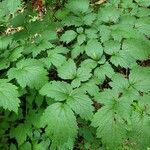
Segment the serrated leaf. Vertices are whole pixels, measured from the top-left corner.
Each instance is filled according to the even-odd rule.
[[[78,34],[77,40],[79,45],[80,45],[84,42],[86,41],[86,36],[84,34],[80,34],[79,36]]]
[[[30,142],[27,142],[25,143],[19,147],[20,149],[21,150],[31,150],[32,149],[31,146]]]
[[[8,72],[7,74],[9,79],[11,80],[12,79],[16,79],[17,81],[20,85],[20,86],[24,88],[24,87],[29,86],[30,88],[34,88],[38,89],[42,87],[47,81],[48,83],[47,71],[43,68],[43,64],[38,61],[39,60],[31,59],[24,59],[17,63],[15,68],[11,68]]]
[[[60,40],[67,43],[68,44],[69,43],[76,38],[77,34],[76,32],[72,30],[69,30],[65,32],[60,38]]]
[[[98,34],[97,33],[98,31],[96,29],[92,28],[88,29],[85,30],[86,37],[87,35],[87,38],[91,39],[95,39],[98,38]]]
[[[57,69],[58,75],[60,77],[63,79],[74,79],[76,76],[76,65],[74,61],[72,60],[74,59],[70,59],[67,61],[61,66]]]
[[[83,67],[79,67],[81,68],[78,68],[77,72],[76,77],[71,83],[71,84],[75,89],[75,87],[79,87],[81,83],[82,82],[86,81],[92,76],[91,71],[91,69],[84,67],[86,68]]]
[[[68,142],[68,140],[72,139],[74,141],[77,135],[77,128],[78,130],[76,119],[73,112],[72,111],[67,105],[59,103],[55,103],[46,108],[46,109],[42,117],[41,116],[41,121],[44,127],[45,126],[47,125],[46,129],[46,133],[50,138],[52,141],[52,147],[56,149],[58,147]]]
[[[17,141],[18,145],[19,145],[23,144],[26,140],[27,136],[31,136],[31,132],[32,134],[31,130],[31,126],[27,124],[19,124],[17,127],[13,128],[12,129],[10,133],[10,136],[15,138]]]
[[[110,78],[112,77],[115,72],[114,71],[112,67],[109,63],[104,63],[106,64],[102,65],[101,66],[96,68],[94,72],[94,75],[100,79],[102,80],[106,80],[105,79],[106,76]]]
[[[75,113],[79,114],[82,118],[89,119],[93,116],[92,115],[93,108],[91,99],[84,93],[85,92],[79,89],[73,89],[70,84],[66,83],[67,82],[52,81],[51,83],[47,83],[40,91],[40,94],[45,95],[49,97],[54,98],[55,101],[66,101],[66,102],[70,107],[71,108],[75,111]]]
[[[147,36],[149,36],[150,34],[150,27],[149,29],[150,25],[150,19],[149,21],[148,17],[141,17],[141,18],[137,20],[135,24],[135,28],[140,32],[146,35]]]
[[[100,43],[95,39],[91,40],[90,39],[87,43],[86,47],[85,48],[86,54],[90,57],[96,60],[100,59],[103,53],[103,49],[101,45],[101,43]]]
[[[82,61],[80,65],[82,68],[88,68],[92,70],[93,69],[97,66],[97,62],[91,59],[87,59],[83,61]]]
[[[145,41],[134,39],[127,39],[129,40],[125,40],[123,44],[123,50],[126,50],[127,52],[128,53],[136,59],[139,60],[143,60],[147,59],[150,54],[150,44]]]
[[[45,84],[40,91],[40,94],[45,95],[47,96],[55,99],[55,101],[63,101],[67,99],[69,95],[72,91],[72,89],[71,85],[70,85],[67,83],[66,82],[52,81],[52,82]]]
[[[75,0],[70,0],[66,6],[66,8],[75,13],[83,12],[83,13],[87,11],[89,6],[89,1],[87,0],[79,0],[81,1]]]
[[[104,52],[110,55],[112,55],[116,53],[120,50],[121,44],[120,42],[114,40],[111,40],[104,42]]]
[[[150,1],[148,0],[135,0],[139,5],[147,7],[150,6]]]
[[[114,120],[115,117],[113,113],[108,107],[103,107],[105,108],[102,108],[95,114],[93,119],[92,122],[92,126],[98,127],[97,132],[97,136],[102,139],[103,144],[104,144],[109,148],[118,148],[122,143],[126,136],[126,132],[124,124],[121,120]]]
[[[139,91],[144,92],[149,92],[150,90],[150,80],[149,76],[150,72],[150,68],[148,67],[136,67],[134,68],[133,68],[129,76],[129,81],[132,87],[133,87]]]
[[[19,96],[19,92],[18,94],[17,88],[16,86],[10,83],[7,82],[9,81],[2,79],[0,79],[0,106],[4,108],[5,109],[9,109],[7,110],[13,111],[17,113],[18,111],[18,109],[20,101],[18,98]]]
[[[139,97],[138,102],[139,106],[142,110],[143,111],[147,113],[148,114],[150,114],[150,95],[145,95],[147,94],[143,95],[142,97]]]
[[[75,113],[79,114],[81,117],[87,120],[91,119],[93,115],[94,108],[93,108],[91,99],[85,94],[81,91],[79,90],[81,89],[77,89],[73,91],[70,96],[67,100],[67,104],[73,109],[74,112],[75,110]]]
[[[9,60],[12,62],[16,61],[16,60],[22,56],[23,48],[24,47],[19,47],[15,48],[9,56]]]
[[[142,115],[136,112],[134,112],[131,117],[131,129],[132,129],[130,133],[129,134],[129,140],[133,143],[135,143],[135,148],[143,149],[147,149],[150,145],[150,136],[149,132],[150,128],[150,117],[145,115],[144,116],[140,116]]]
[[[100,25],[97,27],[100,33],[99,32],[100,36],[101,42],[104,42],[110,39],[111,31],[109,27],[104,25]]]
[[[1,36],[0,39],[0,50],[8,49],[7,48],[10,43],[11,45],[12,39],[12,37],[10,36]]]
[[[106,144],[110,149],[113,145],[113,148],[117,148],[122,145],[123,139],[127,138],[126,137],[126,130],[127,128],[124,122],[124,119],[129,120],[131,113],[131,104],[130,100],[122,98],[118,98],[118,94],[115,91],[111,90],[105,90],[105,91],[99,94],[95,97],[100,103],[104,104],[104,106],[100,109],[98,111],[94,116],[93,120],[92,121],[92,126],[97,127],[98,127],[97,131],[97,135],[100,139],[101,137],[104,144]]]
[[[116,67],[120,66],[126,68],[132,68],[133,65],[135,65],[135,58],[128,53],[128,52],[124,50],[120,50],[119,52],[113,54],[110,59],[110,62],[116,66]]]
[[[98,15],[98,17],[99,21],[108,22],[117,22],[120,16],[120,13],[118,9],[114,7],[110,6],[108,7],[103,7],[103,8],[99,10]]]
[[[96,18],[96,14],[92,13],[87,14],[86,16],[84,16],[83,20],[85,25],[90,25],[88,26],[92,25],[92,24]]]
[[[7,0],[7,4],[8,10],[9,10],[11,14],[12,13],[16,12],[17,8],[21,6],[21,0],[8,0],[10,1]]]
[[[122,93],[122,96],[128,98],[132,101],[138,97],[139,95],[138,91],[136,89],[131,86],[129,80],[125,78],[126,77],[120,74],[115,74],[111,79],[112,81],[108,84],[114,89],[112,90],[116,90],[118,93]]]
[[[75,44],[71,52],[71,58],[75,59],[73,58],[75,58],[84,52],[84,46],[82,45]]]
[[[62,65],[64,62],[65,64],[66,58],[66,57],[62,55],[52,51],[51,50],[48,54],[48,58],[47,56],[48,62],[46,63],[51,63],[55,66],[58,67]]]

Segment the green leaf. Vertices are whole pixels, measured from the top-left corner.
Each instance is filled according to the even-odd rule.
[[[134,67],[131,71],[130,75],[129,76],[129,81],[132,87],[133,87],[139,91],[144,92],[149,92],[150,90],[150,80],[149,76],[150,72],[150,68],[148,67]]]
[[[100,43],[95,39],[91,40],[88,41],[86,46],[85,49],[87,55],[95,60],[99,60],[101,57],[103,53],[103,49],[101,45],[101,43]]]
[[[110,78],[112,77],[115,72],[114,71],[110,64],[107,62],[103,65],[101,65],[101,66],[96,68],[94,72],[94,75],[100,79],[102,80],[106,80],[105,79],[106,76]]]
[[[106,22],[117,22],[120,16],[120,13],[118,9],[112,6],[108,6],[110,7],[103,7],[99,10],[98,15],[98,17],[99,21]]]
[[[27,124],[20,124],[16,127],[11,129],[10,135],[12,139],[13,136],[17,141],[18,145],[20,145],[24,143],[26,141],[27,137],[27,136],[31,136],[32,132],[31,130],[31,126]]]
[[[62,55],[52,51],[51,51],[49,52],[48,53],[48,57],[46,58],[50,61],[47,62],[51,63],[50,62],[55,66],[58,67],[62,65],[64,62],[65,64],[66,58],[66,57]]]
[[[30,88],[34,88],[38,89],[42,87],[46,82],[48,82],[47,72],[43,67],[43,66],[38,60],[32,59],[24,59],[22,60],[16,64],[16,68],[12,68],[9,70],[7,74],[9,79],[11,80],[12,79],[16,79],[17,81],[20,85],[20,86],[24,88],[24,87],[29,86]]]
[[[91,59],[87,59],[83,61],[82,61],[80,65],[82,68],[87,68],[92,70],[93,69],[97,66],[97,62]]]
[[[146,39],[144,35],[130,25],[126,24],[118,24],[111,27],[111,30],[112,28],[111,34],[114,40],[121,42],[122,39],[127,38],[127,40],[132,39],[130,40],[135,39],[137,39],[137,41],[145,40]]]
[[[70,85],[67,83],[66,82],[52,81],[52,82],[45,84],[40,91],[40,94],[45,95],[47,96],[55,99],[55,101],[62,101],[66,100],[72,91],[72,89],[71,85]]]
[[[149,36],[150,34],[150,27],[149,29],[150,23],[150,19],[149,21],[148,17],[143,17],[139,19],[138,19],[135,24],[135,28],[140,32],[146,35],[147,36]]]
[[[32,149],[31,146],[30,142],[25,142],[24,144],[20,146],[20,150],[31,150]]]
[[[67,43],[68,44],[69,43],[76,38],[77,34],[76,32],[72,30],[69,30],[65,32],[60,38],[60,40]]]
[[[72,139],[74,141],[77,135],[77,128],[78,130],[76,119],[73,112],[72,111],[67,105],[59,103],[55,103],[46,108],[46,109],[42,117],[41,116],[41,120],[43,127],[47,126],[45,131],[46,133],[52,141],[52,145],[51,146],[55,149],[56,149],[60,146],[68,142],[68,140]]]
[[[112,88],[113,90],[117,91],[117,92],[122,94],[122,96],[127,98],[131,100],[129,101],[133,101],[135,98],[136,100],[139,95],[138,91],[133,87],[131,86],[129,80],[125,78],[126,77],[120,74],[116,74],[110,79],[112,80],[109,84]]]
[[[50,141],[48,140],[43,140],[42,142],[38,143],[34,143],[33,148],[35,150],[43,150],[48,149],[49,145],[50,145]]]
[[[81,54],[83,54],[84,50],[84,45],[81,45],[75,44],[71,52],[71,58],[73,58],[73,59],[80,55]]]
[[[66,101],[66,102],[70,107],[71,108],[75,111],[75,113],[79,114],[82,118],[89,119],[91,118],[93,113],[92,114],[93,109],[92,102],[90,98],[85,94],[83,90],[78,89],[78,88],[73,90],[70,84],[69,84],[65,82],[53,81],[49,83],[48,83],[40,90],[40,94],[45,95],[52,98],[56,101]]]
[[[88,13],[90,14],[85,15],[83,19],[85,25],[90,25],[88,26],[92,25],[92,24],[96,18],[96,14],[92,13]]]
[[[98,127],[97,131],[97,135],[100,139],[101,137],[104,145],[105,143],[107,147],[110,148],[117,148],[122,145],[123,139],[127,138],[126,137],[126,132],[127,127],[125,124],[124,119],[129,120],[131,113],[131,104],[130,100],[122,98],[118,98],[118,94],[115,91],[111,90],[105,90],[105,91],[99,94],[95,97],[96,100],[101,103],[105,105],[95,113],[93,120],[92,118],[92,126],[97,127]]]
[[[76,65],[74,61],[72,60],[74,59],[70,59],[67,61],[61,66],[57,69],[58,75],[60,77],[63,79],[74,79],[76,76]]]
[[[110,62],[116,66],[116,67],[120,66],[126,68],[133,68],[131,67],[135,65],[135,58],[129,54],[126,50],[120,50],[120,51],[112,55],[110,59]]]
[[[109,27],[104,25],[98,25],[98,27],[97,27],[100,33],[100,36],[101,42],[104,42],[110,39],[111,31]]]
[[[9,60],[12,62],[16,61],[16,60],[22,56],[23,48],[24,47],[16,47],[9,56]]]
[[[79,87],[81,83],[82,82],[86,81],[92,76],[91,71],[91,69],[87,68],[80,67],[80,69],[79,67],[77,71],[76,78],[72,81],[71,85],[74,87]]]
[[[142,110],[143,111],[144,111],[148,114],[150,114],[150,100],[149,102],[150,98],[150,95],[144,95],[141,97],[139,97],[138,102],[139,106]]]
[[[111,111],[109,107],[103,107],[95,114],[93,119],[92,122],[92,126],[97,127],[98,127],[97,132],[97,136],[102,139],[103,144],[104,144],[109,148],[111,149],[113,146],[113,149],[117,149],[122,143],[124,138],[125,140],[126,136],[126,132],[124,123],[121,121],[123,120],[115,119],[115,116],[112,110]]]
[[[97,33],[98,31],[97,30],[93,28],[88,28],[90,29],[86,29],[85,32],[86,35],[88,39],[94,39],[98,38],[98,34]]]
[[[146,60],[150,54],[150,44],[148,42],[140,40],[134,39],[128,39],[124,41],[123,46],[123,50],[126,50],[127,54],[128,53],[133,57],[138,60]]]
[[[10,45],[12,41],[12,37],[10,36],[1,36],[0,39],[0,50],[3,50],[7,49],[8,45]],[[1,54],[1,51],[0,52]]]
[[[87,120],[91,119],[93,115],[94,108],[93,108],[91,99],[80,90],[80,88],[75,90],[69,95],[71,96],[67,99],[67,103],[73,110],[74,112],[75,110],[75,113],[80,115],[83,118]]]
[[[86,36],[84,34],[80,34],[79,36],[78,34],[77,40],[79,45],[80,45],[84,42],[86,41]]]
[[[88,93],[92,96],[94,96],[98,94],[99,93],[99,89],[98,84],[96,81],[97,80],[93,78],[91,79],[87,82],[83,84],[82,85],[80,88],[82,90]],[[99,79],[98,80],[99,82]]]
[[[150,6],[150,1],[148,0],[134,0],[141,6],[145,6],[146,7]]]
[[[10,13],[14,13],[18,10],[16,9],[21,6],[21,0],[8,0],[10,1],[7,0],[7,6],[10,12]]]
[[[87,0],[79,0],[81,1],[75,0],[69,0],[68,5],[67,3],[66,8],[75,13],[83,12],[83,13],[87,11],[89,6],[89,1]]]
[[[19,96],[19,92],[18,94],[17,88],[16,86],[10,83],[7,82],[9,81],[2,79],[0,79],[0,106],[4,108],[5,109],[9,109],[7,110],[13,111],[17,113],[18,111],[18,109],[20,101],[18,98]]]
[[[136,112],[134,112],[131,117],[131,129],[132,129],[129,135],[129,139],[131,143],[135,143],[135,146],[133,146],[137,149],[148,149],[146,148],[150,147],[150,136],[149,132],[150,128],[150,117],[145,115],[144,116],[140,116],[142,115]]]
[[[117,41],[113,40],[109,40],[109,41],[104,42],[104,52],[110,55],[112,55],[118,52],[119,52],[121,45],[121,43]]]

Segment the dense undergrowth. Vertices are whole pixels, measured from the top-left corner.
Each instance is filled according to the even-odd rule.
[[[84,0],[52,1],[48,0],[44,2],[40,1],[3,0],[0,4],[0,105],[0,150],[79,150],[148,150],[150,147],[150,56],[150,0],[104,0],[94,1]]]

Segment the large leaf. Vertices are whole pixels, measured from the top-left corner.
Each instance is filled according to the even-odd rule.
[[[101,45],[101,43],[100,43],[95,39],[90,40],[88,41],[86,46],[85,49],[87,55],[92,58],[96,60],[99,60],[101,57],[103,53],[103,49]]]
[[[83,13],[87,11],[89,6],[89,1],[87,0],[79,0],[81,1],[75,0],[69,0],[68,4],[66,6],[69,10],[75,13],[82,12],[83,12]]]
[[[19,92],[18,94],[17,88],[16,86],[12,84],[7,82],[7,80],[1,79],[0,80],[0,106],[4,108],[5,109],[9,109],[7,110],[13,111],[17,113],[20,101],[18,98],[19,96]]]
[[[46,133],[50,138],[52,140],[52,144],[51,147],[53,147],[55,149],[60,146],[66,143],[71,139],[74,141],[76,136],[77,136],[77,124],[76,119],[72,110],[67,105],[59,103],[55,103],[46,108],[46,109],[41,119],[41,124],[42,122],[43,127],[47,126],[46,129]]]
[[[60,40],[67,43],[67,44],[76,38],[77,34],[76,32],[72,30],[69,30],[65,32],[60,38]]]
[[[20,86],[24,88],[24,87],[29,86],[30,88],[34,88],[38,89],[42,87],[48,80],[47,74],[48,74],[46,70],[44,69],[42,64],[37,60],[33,59],[25,59],[23,60],[22,60],[16,64],[16,68],[12,68],[8,71],[8,75],[9,79],[16,79],[17,81],[20,85]]]
[[[134,39],[128,39],[124,41],[123,46],[123,50],[126,50],[127,54],[128,53],[136,59],[139,60],[145,60],[149,57],[150,53],[150,44],[145,41]]]
[[[87,119],[87,120],[92,118],[93,113],[94,109],[92,105],[92,102],[90,98],[82,92],[82,89],[80,92],[80,89],[77,89],[75,90],[71,93],[69,98],[67,99],[67,103],[75,112],[75,113],[79,114],[82,118]]]
[[[40,92],[42,95],[46,95],[47,96],[55,99],[55,101],[63,101],[67,99],[69,95],[72,91],[72,89],[71,85],[70,85],[67,83],[66,82],[52,81],[52,82],[45,84],[40,91]]]

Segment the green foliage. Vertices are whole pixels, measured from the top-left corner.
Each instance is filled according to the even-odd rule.
[[[88,0],[47,0],[43,1],[43,13],[37,8],[31,8],[31,1],[13,0],[1,0],[0,5],[0,107],[0,149],[5,150],[100,150],[148,150],[150,147],[150,76],[150,21],[149,0],[110,0],[97,2]]]

